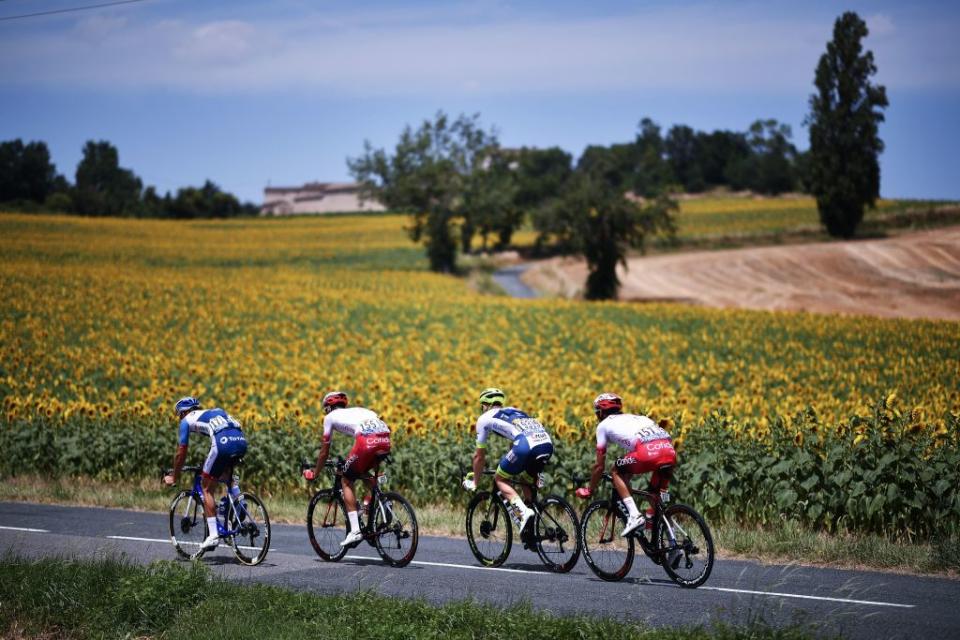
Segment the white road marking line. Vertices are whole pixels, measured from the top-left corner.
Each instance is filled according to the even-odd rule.
[[[155,542],[159,543],[170,544],[171,542],[170,538],[164,539],[157,539],[137,537],[127,536],[105,536],[106,538],[124,540],[150,542]],[[250,550],[257,550],[260,548],[241,545],[238,548]],[[187,542],[182,544],[197,546],[199,547],[200,543]],[[275,547],[271,546],[270,551],[276,551]],[[230,546],[228,542],[223,542],[224,545]]]
[[[715,587],[699,587],[699,589],[726,592],[768,596],[814,600],[835,602],[868,605],[907,608],[913,608],[917,605],[875,601],[861,600],[796,594],[738,589]]]
[[[733,593],[825,601],[854,604],[903,608],[913,608],[917,605],[886,602],[816,596],[797,594],[702,586],[698,589]],[[544,572],[496,567],[488,567],[413,560],[410,564],[417,565],[462,569],[518,573],[536,576]],[[170,543],[169,539],[158,539],[121,536],[106,536],[107,538],[149,542]],[[345,555],[344,558],[358,560],[379,560],[378,556]],[[271,546],[271,551],[277,550]],[[44,531],[42,530],[29,530],[33,531]],[[247,549],[251,547],[240,547]]]
[[[469,565],[464,565],[449,563],[444,563],[412,560],[409,564],[417,565],[432,566],[450,568],[478,570],[520,573],[530,575],[538,575],[545,572],[504,568],[500,567],[488,567]],[[374,560],[379,560],[378,556],[372,556],[347,555],[346,558],[351,559]]]
[[[28,532],[37,533],[49,533],[49,530],[41,529],[20,527],[4,526],[0,526],[0,529],[7,530]]]

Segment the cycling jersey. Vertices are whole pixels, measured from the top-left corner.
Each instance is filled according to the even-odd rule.
[[[218,477],[247,452],[247,442],[238,421],[233,418],[222,409],[216,408],[206,410],[200,409],[189,412],[181,421],[179,429],[179,445],[187,445],[190,432],[209,436],[211,440],[211,447],[203,466],[204,476]]]
[[[353,480],[366,473],[391,451],[390,428],[371,410],[360,407],[346,407],[332,410],[324,419],[324,442],[330,442],[333,430],[354,438],[354,443],[344,463],[344,475]]]
[[[336,408],[326,415],[323,425],[323,441],[330,442],[333,430],[354,438],[360,435],[389,434],[390,430],[374,411],[361,407]]]
[[[477,422],[477,448],[485,448],[488,434],[493,433],[511,440],[511,447],[501,459],[497,469],[497,474],[503,477],[511,478],[525,472],[532,477],[541,471],[554,452],[551,439],[545,428],[540,422],[514,407],[496,407],[481,415]]]
[[[670,439],[670,434],[646,416],[630,414],[614,414],[607,417],[599,423],[596,433],[597,451],[606,452],[609,441],[629,451],[636,449],[638,443],[645,443],[663,439]]]
[[[633,474],[652,472],[650,485],[655,488],[666,489],[670,479],[670,470],[661,471],[661,467],[676,465],[676,455],[669,433],[646,416],[630,414],[612,414],[601,421],[597,428],[597,452],[605,453],[608,442],[616,444],[630,452],[613,462],[620,473]]]
[[[485,448],[489,432],[496,434],[513,441],[520,435],[524,435],[532,446],[544,443],[551,443],[551,439],[545,428],[540,422],[514,407],[495,407],[480,416],[476,425],[477,436],[476,447]]]

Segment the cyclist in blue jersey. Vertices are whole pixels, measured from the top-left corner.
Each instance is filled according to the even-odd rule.
[[[504,407],[505,395],[499,388],[487,388],[479,395],[482,413],[476,424],[477,440],[472,466],[473,470],[463,481],[463,487],[471,492],[476,490],[475,478],[479,478],[484,469],[487,438],[492,433],[512,440],[511,448],[501,459],[494,476],[495,485],[513,507],[513,517],[522,532],[534,513],[517,494],[508,481],[517,479],[540,485],[540,474],[554,452],[551,438],[542,424],[527,414],[513,407]],[[529,487],[523,486],[526,499],[532,498]]]
[[[201,545],[201,552],[218,547],[219,539],[215,509],[215,496],[218,480],[227,481],[232,473],[234,465],[247,451],[247,443],[239,422],[220,408],[204,409],[196,399],[188,396],[180,399],[175,406],[175,411],[180,422],[178,444],[174,459],[173,474],[164,476],[164,481],[169,487],[177,483],[186,458],[190,432],[208,436],[211,441],[211,447],[203,466],[201,481],[204,499],[204,514],[207,520],[208,536]],[[229,490],[234,499],[240,500],[239,482],[234,476]]]

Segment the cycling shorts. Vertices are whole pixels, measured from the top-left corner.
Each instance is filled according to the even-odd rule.
[[[354,445],[349,453],[344,465],[344,475],[349,479],[354,480],[367,473],[389,453],[391,446],[389,433],[378,433],[376,434],[360,435],[356,436]]]
[[[638,474],[652,471],[656,472],[662,465],[676,465],[676,453],[670,439],[664,438],[647,442],[638,442],[634,450],[623,457],[616,460],[615,465],[618,472],[625,474]],[[655,488],[666,489],[670,474],[654,473],[651,477],[651,484]]]
[[[205,476],[217,478],[247,452],[247,442],[241,430],[233,428],[227,428],[216,433],[213,438],[211,448],[203,466],[203,472]]]
[[[554,449],[552,442],[544,442],[531,447],[528,439],[522,435],[518,435],[512,444],[511,448],[501,459],[496,472],[499,476],[513,479],[526,471],[530,479],[542,471],[552,455]]]

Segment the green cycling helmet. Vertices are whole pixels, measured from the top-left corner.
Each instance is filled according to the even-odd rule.
[[[479,399],[482,405],[503,404],[505,401],[505,395],[503,391],[498,388],[488,388],[481,392]]]

